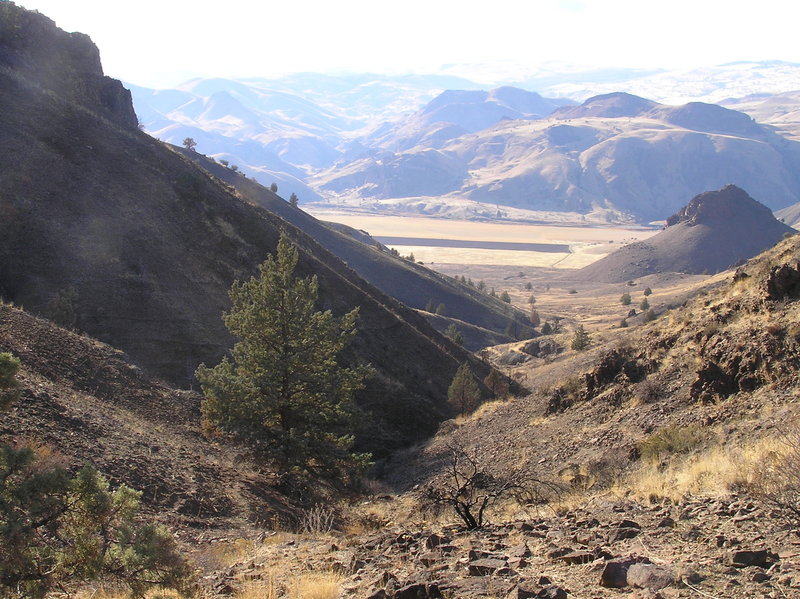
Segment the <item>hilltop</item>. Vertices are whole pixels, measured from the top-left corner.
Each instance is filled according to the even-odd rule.
[[[714,274],[745,261],[778,242],[785,235],[795,233],[794,229],[778,221],[767,207],[752,198],[743,190],[733,185],[728,185],[717,191],[705,192],[696,196],[678,212],[668,218],[664,230],[644,241],[629,244],[567,277],[582,281],[623,282],[652,274],[673,272],[697,274]]]

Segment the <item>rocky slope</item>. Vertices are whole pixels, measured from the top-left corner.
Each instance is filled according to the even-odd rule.
[[[320,282],[320,306],[339,314],[360,306],[359,334],[343,359],[348,363],[369,362],[378,371],[358,400],[372,415],[359,437],[377,454],[429,434],[447,413],[446,390],[458,364],[471,359],[482,379],[488,368],[440,335],[419,315],[374,288],[310,237],[281,218],[243,200],[230,187],[137,129],[130,103],[107,105],[89,92],[98,85],[121,90],[101,76],[96,51],[88,52],[86,37],[63,34],[45,17],[3,2],[3,26],[20,34],[1,36],[0,101],[0,151],[6,158],[0,180],[0,295],[37,313],[48,315],[126,351],[147,372],[180,385],[189,385],[198,363],[215,364],[232,343],[219,315],[228,307],[227,291],[234,280],[250,277],[269,252],[273,252],[281,232],[286,232],[300,248],[299,276],[317,275]],[[40,75],[64,72],[64,78]]]
[[[684,306],[638,328],[603,332],[604,341],[584,352],[566,351],[559,357],[539,358],[511,371],[536,385],[531,395],[485,407],[472,417],[444,423],[433,440],[397,456],[384,465],[385,480],[396,493],[378,494],[363,503],[334,528],[356,532],[294,536],[283,534],[257,544],[253,553],[207,579],[218,592],[272,588],[279,592],[291,588],[291,581],[322,571],[334,571],[343,596],[375,599],[505,597],[521,598],[630,597],[639,599],[793,597],[800,595],[799,541],[797,516],[767,500],[752,483],[782,451],[781,439],[797,421],[800,362],[800,241],[792,237],[731,273]],[[427,486],[453,476],[452,447],[469,451],[488,478],[523,472],[549,483],[550,506],[507,504],[487,513],[489,525],[466,531],[453,511],[436,514],[419,509]]]
[[[275,518],[291,521],[297,510],[272,488],[276,482],[271,475],[234,452],[204,438],[200,431],[199,394],[176,390],[148,378],[124,353],[87,337],[72,333],[8,305],[0,305],[0,350],[9,351],[20,359],[20,397],[3,417],[0,429],[4,442],[32,443],[53,461],[73,470],[90,462],[116,485],[124,483],[143,492],[143,501],[149,512],[174,529],[214,527],[240,529]]]
[[[577,280],[607,282],[622,282],[655,273],[674,272],[698,274],[703,273],[714,274],[749,259],[777,242],[785,235],[795,233],[794,229],[776,220],[768,208],[750,197],[743,189],[729,185],[718,191],[706,192],[695,197],[679,211],[666,220],[666,229],[645,241],[630,244],[568,276]]]

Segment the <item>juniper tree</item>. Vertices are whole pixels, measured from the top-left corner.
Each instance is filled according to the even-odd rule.
[[[354,394],[361,388],[369,371],[367,367],[344,368],[337,361],[337,357],[353,338],[356,331],[357,308],[339,318],[317,309],[318,285],[316,277],[300,279],[294,276],[299,251],[282,235],[275,253],[260,266],[258,275],[245,282],[236,282],[230,290],[231,310],[223,315],[224,324],[238,341],[232,349],[232,360],[225,358],[213,369],[201,364],[196,373],[204,394],[202,413],[206,424],[248,446],[258,455],[274,462],[282,471],[319,475],[340,482],[367,465],[369,455],[351,453],[354,424]]]
[[[472,373],[468,363],[464,362],[458,369],[448,389],[448,402],[459,414],[464,415],[473,411],[480,405],[481,395],[479,384]]]
[[[451,323],[444,331],[445,336],[449,338],[455,343],[462,346],[464,342],[463,337],[455,323]]]
[[[591,341],[589,333],[584,329],[583,325],[578,325],[573,337],[571,344],[571,348],[578,351],[581,351],[585,349],[590,345]]]

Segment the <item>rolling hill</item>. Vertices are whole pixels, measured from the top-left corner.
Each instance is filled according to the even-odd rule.
[[[417,132],[418,145],[401,152],[384,151],[325,171],[310,180],[315,188],[352,202],[358,198],[386,209],[446,213],[463,201],[535,211],[558,211],[605,217],[612,220],[630,218],[645,222],[664,219],[680,208],[686,198],[731,182],[748,189],[773,209],[785,207],[800,199],[800,144],[779,136],[742,113],[711,104],[691,103],[680,106],[667,106],[628,94],[614,93],[588,99],[581,106],[560,108],[546,119],[504,121],[480,131],[450,139],[446,143],[430,142],[424,129]]]

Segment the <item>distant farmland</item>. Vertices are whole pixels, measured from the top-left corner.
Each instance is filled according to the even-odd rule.
[[[627,243],[647,238],[656,233],[657,229],[589,226],[585,227],[497,222],[481,222],[425,217],[384,216],[328,210],[311,212],[316,218],[342,223],[367,232],[383,244],[395,249],[403,255],[413,254],[416,260],[428,263],[532,266],[555,268],[579,268],[595,261]]]

